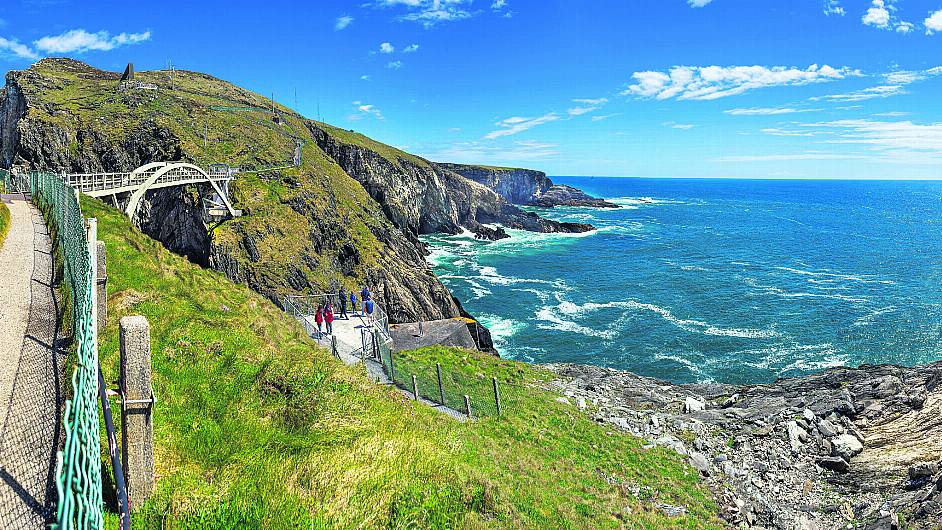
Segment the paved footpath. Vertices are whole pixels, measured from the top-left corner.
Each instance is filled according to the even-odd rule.
[[[1,198],[10,210],[11,220],[9,232],[0,251],[0,529],[44,529],[55,514],[55,455],[62,442],[61,413],[65,352],[56,348],[60,345],[57,314],[59,310],[52,285],[53,265],[49,235],[41,215],[28,201],[18,196],[5,195]]]
[[[380,384],[389,385],[394,384],[386,373],[381,363],[375,359],[364,357],[362,352],[363,342],[361,335],[363,330],[370,332],[373,328],[372,320],[361,313],[350,311],[348,319],[334,319],[333,324],[333,334],[337,339],[338,356],[346,365],[364,364],[369,378]],[[420,401],[461,421],[465,421],[467,417],[462,413],[419,396]],[[326,348],[330,348],[330,337],[325,334],[317,341]],[[316,323],[313,316],[308,316],[307,321],[309,329],[317,329]],[[401,392],[409,397],[414,398],[413,393],[405,389],[400,389]]]

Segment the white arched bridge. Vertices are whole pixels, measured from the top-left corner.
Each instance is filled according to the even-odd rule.
[[[65,174],[64,178],[67,184],[76,190],[94,197],[105,197],[112,196],[116,205],[118,195],[129,196],[124,211],[133,219],[141,202],[147,191],[190,184],[209,184],[214,192],[203,198],[204,210],[209,218],[241,217],[241,211],[234,209],[229,200],[229,184],[237,171],[225,165],[214,165],[207,171],[193,164],[182,162],[152,162],[129,172]]]

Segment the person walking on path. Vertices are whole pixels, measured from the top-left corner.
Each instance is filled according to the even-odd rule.
[[[332,306],[329,302],[326,306],[324,313],[324,320],[326,324],[326,328],[327,334],[332,334],[332,323],[334,319],[334,315]]]
[[[317,338],[320,339],[322,335],[322,328],[324,320],[323,307],[319,304],[316,311],[315,318],[316,323],[318,328]]]
[[[349,297],[351,305],[351,312],[353,312],[355,316],[356,315],[357,303],[355,292],[351,291]]]
[[[368,287],[364,286],[360,293],[363,306],[363,315],[367,315],[366,307],[369,300],[370,302],[372,298],[372,294],[369,290]]]
[[[346,308],[347,304],[346,293],[343,287],[340,287],[338,293],[339,307],[340,313],[338,318],[349,319]]]

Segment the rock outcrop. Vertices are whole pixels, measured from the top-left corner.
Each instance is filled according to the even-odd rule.
[[[687,456],[723,504],[726,519],[742,528],[809,529],[860,528],[875,530],[897,528],[901,516],[915,529],[942,528],[942,474],[938,471],[942,454],[942,362],[920,367],[876,366],[832,369],[813,375],[758,386],[706,385],[676,385],[620,371],[581,365],[547,365],[560,377],[551,384],[598,421],[607,423]]]
[[[506,227],[537,232],[584,232],[594,229],[591,225],[579,223],[563,223],[549,220],[518,208],[487,187],[454,172],[415,156],[393,150],[387,146],[377,146],[367,139],[336,128],[311,122],[310,128],[317,145],[350,175],[362,184],[369,194],[379,203],[393,224],[414,236],[431,233],[457,234],[464,228],[486,239],[508,237],[505,233],[487,225],[500,224]]]
[[[205,166],[221,159],[234,165],[272,166],[289,157],[296,141],[305,143],[305,161],[300,167],[250,174],[233,182],[232,194],[246,215],[211,228],[204,223],[199,187],[157,189],[146,194],[135,222],[144,232],[197,263],[217,269],[236,282],[243,283],[279,304],[284,295],[331,291],[342,285],[350,289],[369,285],[395,322],[463,317],[481,350],[494,351],[489,333],[469,315],[427,266],[424,247],[413,233],[400,227],[409,226],[396,208],[382,208],[383,192],[373,198],[316,146],[305,119],[283,108],[277,123],[265,111],[227,111],[264,98],[204,74],[178,71],[178,85],[172,89],[159,73],[139,72],[138,77],[159,87],[155,91],[116,90],[118,76],[70,59],[44,59],[27,70],[10,72],[0,98],[0,166],[85,173],[127,171],[153,161],[183,160]],[[462,202],[470,211],[480,194],[489,205],[471,219],[489,219],[483,212],[494,212],[490,190],[469,185],[462,196],[453,200],[442,190],[441,202]],[[568,228],[526,214],[516,224],[562,230]],[[427,227],[454,229],[437,212],[422,219]],[[409,183],[408,174],[385,173],[390,191],[396,188],[398,177]],[[196,130],[189,121],[206,123],[212,139],[203,139],[203,128]],[[503,230],[481,226],[481,232],[493,238],[501,235]],[[215,98],[222,109],[206,107],[205,98]],[[106,199],[121,206],[126,196]],[[442,182],[462,177],[451,174],[442,176]],[[463,189],[457,181],[449,189]]]
[[[489,188],[511,203],[521,205],[529,205],[545,207],[568,206],[609,208],[619,208],[617,204],[593,197],[580,190],[570,186],[554,184],[544,173],[536,170],[447,163],[436,163],[438,167],[455,173]]]

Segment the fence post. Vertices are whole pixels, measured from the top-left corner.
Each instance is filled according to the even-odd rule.
[[[374,359],[381,359],[381,354],[378,343],[379,333],[375,328],[372,332],[372,353]],[[390,364],[392,364],[392,360],[390,360]]]
[[[470,399],[468,395],[464,395],[465,409],[466,414],[469,419],[473,418],[472,417]]]
[[[501,404],[499,391],[497,378],[492,376],[493,390],[496,407],[498,417],[501,415]]]
[[[412,374],[412,385],[414,400],[418,401],[419,397],[418,396],[417,379],[415,374]]]
[[[437,379],[440,397],[440,401],[442,405],[445,405],[445,397],[442,378],[441,367],[440,363],[436,363],[436,367]]]
[[[396,376],[395,378],[394,356],[393,352],[391,351],[390,350],[389,357],[390,377],[393,383],[395,384]],[[374,340],[374,344],[375,346],[375,342]]]
[[[339,359],[340,357],[338,348],[337,343],[337,339],[335,335],[331,335],[331,349],[332,353],[335,357]]]
[[[106,247],[104,241],[97,241],[97,270],[96,291],[98,304],[97,309],[98,313],[97,324],[99,332],[102,332],[106,324],[107,314],[107,292],[106,288],[107,282]]]
[[[142,316],[129,316],[120,319],[120,365],[121,369],[123,465],[127,483],[129,502],[132,509],[140,507],[153,491],[154,480],[153,431],[153,398],[151,368],[150,333],[148,320]]]

